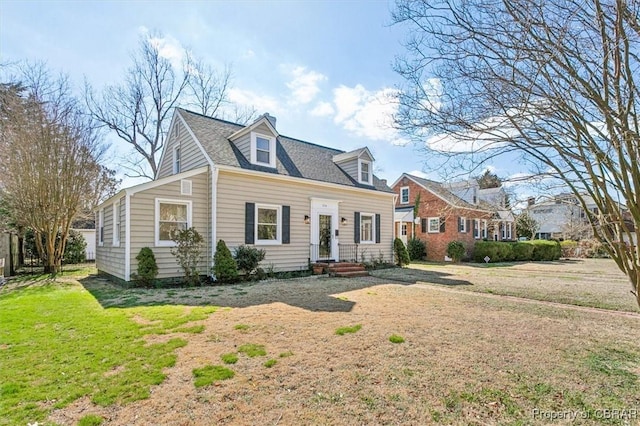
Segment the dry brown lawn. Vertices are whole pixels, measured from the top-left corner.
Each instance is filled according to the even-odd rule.
[[[575,422],[555,419],[554,424],[637,424],[640,420],[640,315],[534,302],[463,290],[483,282],[527,283],[528,287],[568,285],[590,289],[598,268],[604,269],[600,279],[603,286],[614,276],[617,283],[622,276],[604,262],[535,265],[534,280],[529,266],[475,269],[470,266],[431,265],[435,286],[425,279],[403,282],[377,277],[357,279],[310,278],[223,287],[159,290],[122,290],[95,276],[82,282],[106,308],[153,304],[213,305],[227,307],[192,325],[205,325],[201,334],[177,333],[189,343],[178,351],[177,365],[167,370],[168,380],[153,388],[149,399],[122,406],[98,407],[85,398],[51,414],[50,421],[70,425],[88,414],[100,415],[108,425],[205,425],[392,424],[413,425],[436,424],[538,424],[551,422],[546,415],[577,416]],[[240,353],[236,364],[225,366],[236,372],[234,378],[196,389],[192,370],[209,365],[224,365],[220,355],[235,352],[243,344],[263,344],[268,355],[251,358]],[[337,328],[361,324],[358,332],[337,336]],[[388,340],[393,333],[406,340],[396,345]],[[150,341],[167,340],[177,334],[153,336]],[[269,369],[264,364],[269,358],[278,362]]]

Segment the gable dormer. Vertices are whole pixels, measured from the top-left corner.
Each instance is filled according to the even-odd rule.
[[[375,160],[368,148],[364,147],[356,150],[340,154],[333,156],[333,161],[349,175],[359,183],[367,185],[373,185],[373,165]]]
[[[276,150],[278,133],[275,128],[276,118],[266,113],[252,123],[230,136],[229,140],[236,145],[245,158],[252,164],[272,168],[276,168]]]

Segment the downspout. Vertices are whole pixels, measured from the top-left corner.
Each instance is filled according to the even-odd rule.
[[[219,172],[218,167],[212,166],[211,187],[211,255],[210,260],[211,276],[213,276],[213,259],[215,255],[216,250],[217,236],[217,185]]]
[[[131,232],[130,220],[131,214],[130,215],[131,210],[130,203],[131,195],[127,191],[125,201],[125,268],[124,277],[126,282],[130,281],[131,271],[131,240],[130,236]]]

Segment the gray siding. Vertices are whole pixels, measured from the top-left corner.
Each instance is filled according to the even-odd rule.
[[[250,153],[251,155],[251,135],[252,134],[248,133],[247,134],[234,141],[234,142],[240,151],[245,157],[249,162],[251,158]]]
[[[136,193],[130,197],[131,203],[131,274],[135,273],[137,269],[137,262],[136,257],[142,247],[149,247],[153,250],[159,269],[158,278],[182,277],[182,271],[171,253],[171,247],[155,247],[155,217],[156,199],[183,200],[190,200],[192,204],[192,221],[190,225],[196,228],[206,241],[210,240],[209,212],[210,206],[208,192],[208,172],[187,178],[192,181],[192,196],[180,195],[180,180]],[[205,245],[201,266],[201,274],[208,274],[208,265],[207,244]]]
[[[120,246],[114,246],[113,241],[114,227],[113,204],[119,200],[114,200],[114,203],[103,206],[104,212],[104,244],[100,246],[98,236],[96,236],[96,267],[99,270],[120,278],[124,278],[124,271],[125,267],[124,262],[125,240],[124,228],[125,226],[125,218],[123,213],[125,210],[125,202],[126,198],[122,197],[119,201],[121,202],[120,213],[121,223],[120,242]],[[99,232],[99,225],[97,222],[97,232]]]
[[[354,244],[354,211],[381,214],[381,244],[361,244],[359,250],[365,250],[367,261],[371,256],[378,257],[380,253],[387,260],[392,261],[393,211],[393,199],[391,195],[372,191],[352,191],[306,183],[290,182],[265,176],[258,177],[225,171],[221,171],[218,178],[217,195],[217,239],[223,239],[231,249],[245,243],[245,202],[290,206],[290,244],[256,246],[265,250],[266,256],[262,266],[273,265],[276,270],[299,270],[307,268],[310,255],[310,242],[311,226],[304,223],[304,215],[311,215],[311,197],[325,198],[339,201],[339,216],[347,218],[347,224],[339,226],[339,241],[344,244]]]
[[[178,117],[175,117],[177,121],[173,129],[178,128],[177,137],[175,131],[172,131],[164,147],[165,152],[162,161],[158,170],[158,174],[157,179],[168,176],[173,175],[173,151],[176,146],[179,146],[181,150],[181,172],[183,172],[205,166],[209,163],[195,141],[189,133]]]
[[[359,181],[358,172],[358,160],[359,159],[355,158],[353,159],[339,164],[339,165],[346,173],[357,181]]]

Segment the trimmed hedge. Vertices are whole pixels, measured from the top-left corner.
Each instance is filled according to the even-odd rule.
[[[509,261],[549,261],[558,260],[561,255],[561,250],[560,245],[557,241],[538,240],[519,242],[509,242],[481,241],[476,243],[474,249],[474,262],[484,263],[487,255],[490,259],[490,263]]]

